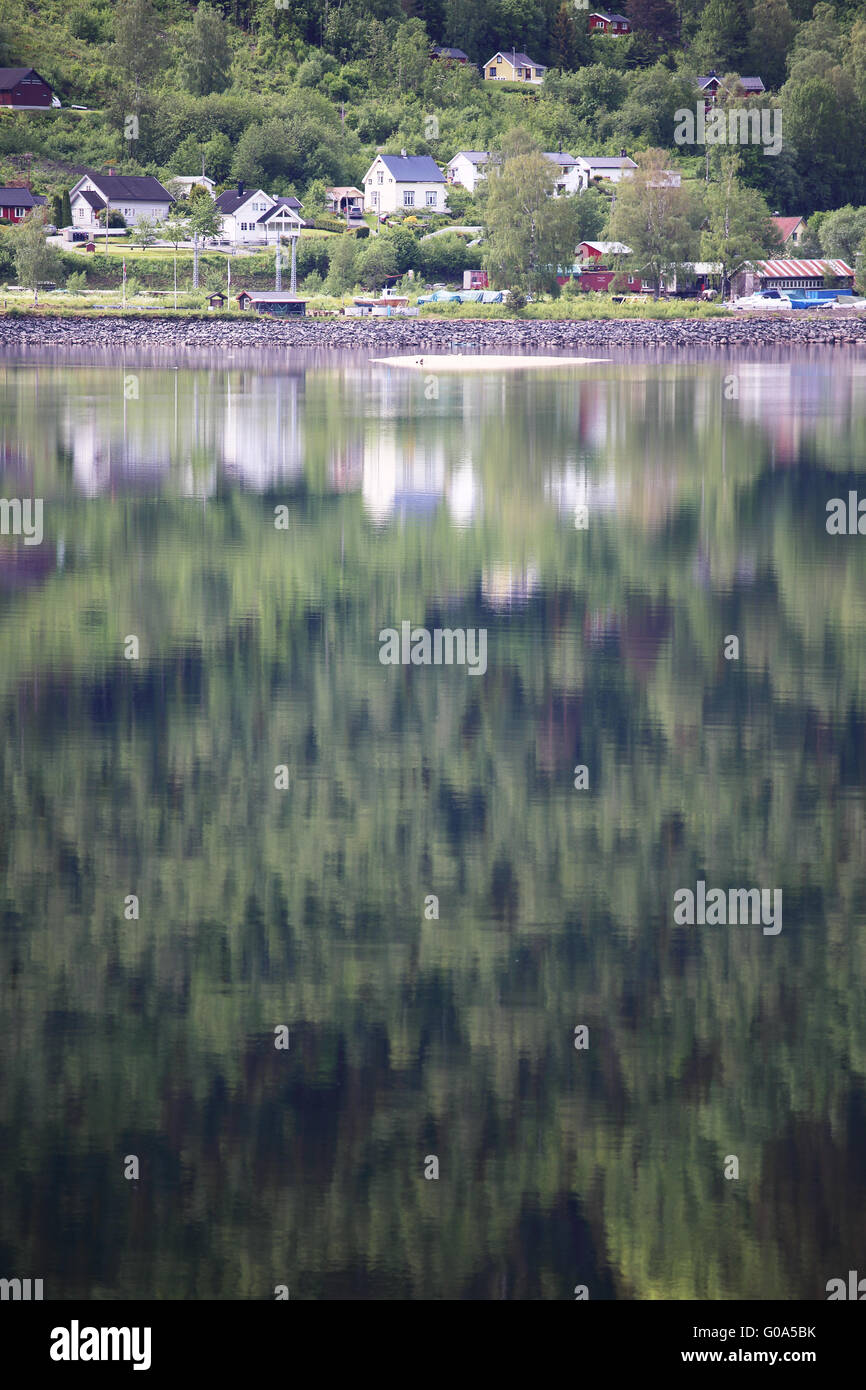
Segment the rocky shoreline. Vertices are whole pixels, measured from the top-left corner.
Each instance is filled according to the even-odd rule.
[[[776,314],[711,319],[521,320],[423,319],[304,319],[288,323],[266,318],[246,320],[147,318],[68,318],[45,316],[0,316],[0,350],[53,347],[188,349],[275,349],[365,351],[498,351],[571,350],[587,346],[631,348],[712,348],[866,344],[866,315],[783,316]]]

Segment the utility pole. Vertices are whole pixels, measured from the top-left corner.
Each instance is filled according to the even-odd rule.
[[[275,291],[279,294],[282,290],[282,269],[281,246],[280,238],[278,232],[277,236],[275,268]]]
[[[296,296],[297,290],[296,261],[296,253],[298,237],[296,234],[291,237],[291,292],[292,296]]]

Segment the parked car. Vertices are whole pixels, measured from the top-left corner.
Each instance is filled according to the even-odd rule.
[[[757,292],[734,301],[733,308],[747,310],[792,310],[791,300],[776,290],[765,290]]]

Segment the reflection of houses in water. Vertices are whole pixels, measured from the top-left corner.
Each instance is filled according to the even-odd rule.
[[[363,482],[364,464],[364,446],[360,438],[350,442],[342,443],[332,451],[329,461],[329,480],[331,488],[336,492],[352,492],[360,490]]]
[[[525,605],[536,591],[539,584],[539,573],[535,564],[529,564],[522,568],[501,564],[484,569],[482,573],[481,592],[483,600],[491,607],[498,610],[503,610]]]
[[[732,371],[736,387],[736,407],[740,420],[757,424],[770,442],[775,464],[796,464],[802,452],[804,440],[830,417],[851,419],[853,415],[852,391],[855,375],[847,371],[834,371],[821,363],[800,361],[776,363],[737,363]]]
[[[443,445],[435,439],[414,440],[410,434],[398,440],[393,428],[379,428],[368,433],[365,439],[362,492],[365,510],[376,522],[384,522],[393,515],[429,514],[437,510],[444,497],[446,472]]]
[[[471,462],[466,459],[447,474],[444,445],[436,439],[417,440],[410,437],[398,440],[392,432],[379,429],[368,435],[364,447],[362,493],[365,510],[376,522],[384,522],[392,516],[433,515],[444,501],[455,525],[466,526],[471,522],[481,504],[481,487]]]
[[[303,470],[302,428],[300,419],[304,376],[261,376],[251,372],[240,374],[239,388],[230,375],[227,381],[222,446],[222,462],[227,474],[252,490],[265,490],[276,483],[300,475]]]
[[[63,427],[64,442],[70,454],[77,489],[87,497],[109,492],[157,492],[170,477],[178,494],[205,498],[215,493],[220,469],[249,489],[262,490],[302,472],[302,376],[261,376],[255,373],[193,374],[191,380],[177,372],[166,390],[166,374],[131,373],[137,394],[120,400],[106,395],[69,401]]]
[[[470,460],[466,459],[451,471],[447,487],[447,500],[450,514],[456,526],[461,527],[469,525],[480,508],[482,497],[482,488]]]
[[[544,480],[544,493],[547,500],[562,514],[574,515],[578,507],[586,506],[588,514],[615,513],[617,505],[616,475],[612,469],[601,479],[592,478],[583,465],[568,464],[565,468],[548,474]]]

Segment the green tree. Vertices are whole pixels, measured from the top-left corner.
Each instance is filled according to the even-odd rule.
[[[113,57],[123,83],[138,93],[157,76],[163,63],[165,48],[165,39],[160,18],[150,0],[119,0],[114,18],[114,46]]]
[[[147,217],[141,217],[134,223],[133,236],[134,243],[139,245],[144,250],[153,245],[162,233],[162,225],[158,220]]]
[[[62,263],[60,255],[56,248],[47,243],[45,233],[46,218],[43,211],[35,211],[13,230],[13,240],[15,271],[18,282],[26,288],[34,290],[34,303],[38,303],[38,288],[40,283],[47,280],[58,280],[62,274]]]
[[[744,186],[737,178],[742,163],[737,152],[722,157],[719,182],[709,185],[706,201],[707,223],[701,238],[702,259],[721,264],[722,270],[722,297],[727,292],[732,277],[745,262],[761,258],[772,248],[777,237],[766,202],[758,191]]]
[[[569,5],[565,2],[560,5],[555,18],[551,41],[552,57],[554,65],[562,71],[571,71],[577,64],[577,51],[575,37],[575,25]]]
[[[632,177],[618,184],[610,225],[612,238],[631,247],[631,262],[652,281],[657,299],[663,270],[693,259],[698,240],[699,211],[694,205],[687,188],[673,186],[667,176],[668,155],[664,150],[652,149],[634,155],[638,167]]]
[[[854,266],[857,254],[866,236],[866,206],[856,207],[849,204],[843,207],[828,213],[822,218],[818,231],[818,236],[823,254],[832,259],[841,259]]]
[[[62,199],[61,226],[66,227],[72,225],[72,216],[70,196],[68,188],[63,190]]]
[[[51,200],[51,222],[59,228],[63,225],[62,220],[63,207],[62,196],[59,194],[53,194]]]
[[[214,92],[223,92],[230,84],[230,74],[232,58],[225,21],[208,3],[198,5],[184,53],[184,78],[186,87],[193,95],[204,96]]]
[[[676,10],[671,0],[628,0],[628,15],[633,31],[648,34],[654,38],[672,42],[677,38],[678,19]]]
[[[751,73],[761,76],[767,89],[777,91],[783,84],[786,77],[786,59],[793,42],[796,28],[786,0],[755,0],[751,17],[748,58]]]
[[[694,44],[694,56],[704,72],[714,69],[719,72],[742,69],[742,62],[747,50],[749,34],[745,0],[709,0],[702,14],[700,25]]]
[[[191,197],[189,201],[188,226],[193,242],[193,289],[199,289],[199,245],[218,234],[221,229],[221,214],[214,201],[208,195],[194,199]]]
[[[500,151],[489,162],[485,193],[486,242],[483,260],[495,285],[508,287],[519,283],[534,291],[548,290],[555,282],[557,267],[573,264],[579,233],[579,198],[552,197],[556,171],[531,137],[522,128],[514,128],[503,138]]]
[[[381,288],[387,277],[397,274],[398,261],[396,249],[391,241],[385,235],[381,234],[371,238],[365,243],[357,257],[357,274],[359,282],[367,288]]]
[[[330,294],[339,295],[353,288],[358,282],[357,260],[359,245],[354,233],[347,232],[337,237],[332,238],[326,286],[326,291]]]
[[[398,90],[402,92],[415,92],[420,88],[426,76],[430,62],[429,49],[429,40],[423,23],[417,19],[411,19],[398,27],[393,40],[392,52],[394,76]]]

